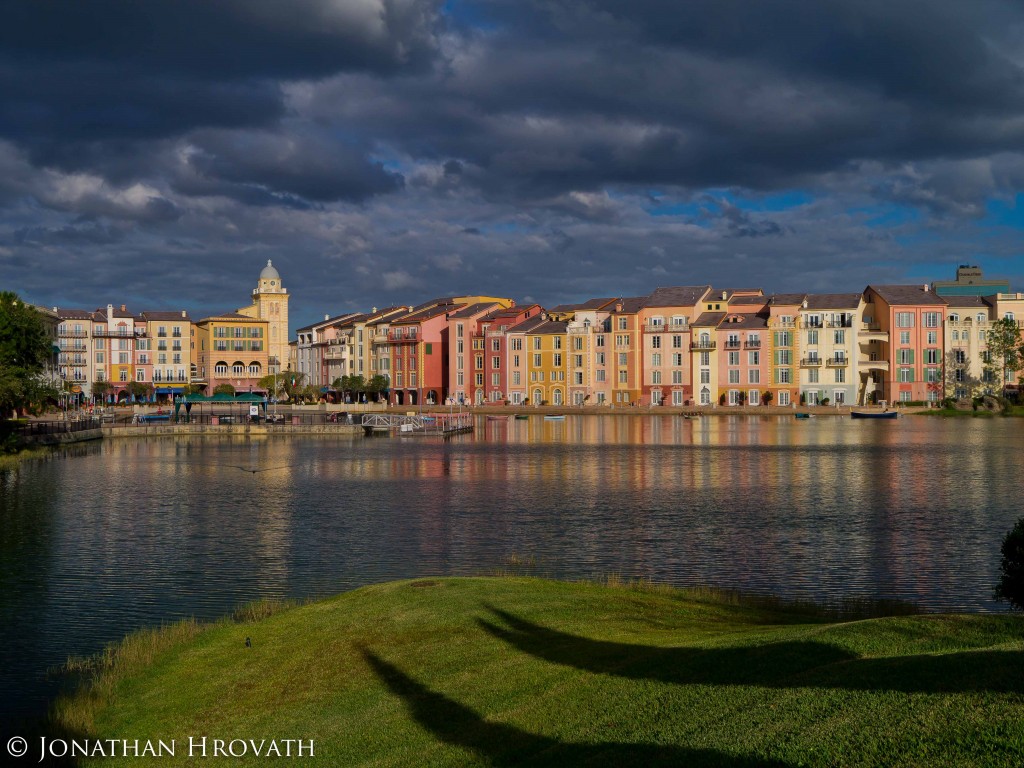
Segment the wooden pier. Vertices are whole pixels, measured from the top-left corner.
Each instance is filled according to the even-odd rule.
[[[381,434],[397,434],[401,436],[434,435],[447,436],[461,433],[472,432],[474,427],[474,417],[469,411],[460,413],[419,415],[371,414],[363,417],[362,426],[366,435]]]

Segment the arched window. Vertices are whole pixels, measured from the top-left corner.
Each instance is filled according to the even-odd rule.
[[[948,318],[949,322],[955,323],[959,322],[959,315],[956,313],[949,313]]]
[[[538,388],[533,391],[533,401],[535,405],[539,405],[543,399],[543,394],[541,389]]]
[[[219,376],[227,375],[228,371],[228,365],[225,361],[220,361],[215,364],[215,374]]]
[[[248,372],[250,377],[259,377],[261,374],[261,367],[259,363],[254,361],[249,364],[248,368]]]
[[[555,389],[553,393],[553,401],[554,405],[563,405],[562,395],[562,391],[559,389]]]
[[[1014,313],[1012,312],[1007,312],[1004,314],[1004,318],[1010,320],[1014,320]],[[981,315],[979,315],[980,319]]]
[[[235,361],[232,366],[232,371],[233,375],[238,376],[244,375],[245,371],[245,365],[240,361]]]

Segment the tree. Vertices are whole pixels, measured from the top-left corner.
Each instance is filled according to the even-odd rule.
[[[284,383],[282,387],[284,393],[288,399],[294,399],[301,391],[304,386],[305,374],[288,370],[283,375]]]
[[[285,390],[285,374],[272,374],[262,377],[258,382],[258,386],[266,391],[269,397],[278,398]]]
[[[973,399],[981,389],[982,383],[981,379],[972,373],[972,362],[963,350],[951,350],[944,356],[942,372],[942,380],[940,384],[942,391],[942,400],[951,397],[958,399]],[[937,388],[937,384],[932,383],[929,388]],[[958,391],[962,395],[958,397]]]
[[[1005,317],[992,323],[986,335],[986,341],[988,356],[986,368],[998,376],[999,387],[996,393],[1001,396],[1007,382],[1007,374],[1019,371],[1022,367],[1021,344],[1021,333],[1015,319]]]
[[[34,307],[25,303],[13,292],[3,291],[0,295],[0,413],[9,414],[14,411],[22,411],[41,404],[48,398],[58,398],[59,392],[44,376],[45,368],[53,353],[52,341],[49,337],[43,317]]]
[[[1024,518],[1020,518],[1004,539],[1001,548],[1000,579],[994,591],[994,597],[998,600],[1002,600],[1010,603],[1012,607],[1018,610],[1024,610]]]
[[[762,395],[762,401],[765,406],[770,405],[774,397],[772,392],[770,391],[765,391]]]
[[[213,395],[222,394],[226,394],[234,396],[236,392],[235,387],[229,383],[223,383],[216,386],[213,391]]]
[[[128,383],[127,388],[130,394],[137,400],[148,399],[153,390],[152,386],[146,383],[137,381],[132,381]]]
[[[109,382],[105,380],[98,380],[93,383],[91,388],[93,396],[103,401],[110,390],[111,386]]]
[[[379,400],[382,393],[386,392],[389,388],[389,382],[387,377],[380,374],[376,374],[369,379],[365,386],[365,390],[368,394],[373,396],[375,400]]]

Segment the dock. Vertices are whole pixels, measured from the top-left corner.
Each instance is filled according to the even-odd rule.
[[[361,424],[367,436],[378,434],[397,434],[401,436],[436,435],[447,437],[456,434],[472,432],[474,427],[474,419],[472,414],[468,412],[446,414],[438,413],[426,415],[370,414],[364,416]]]

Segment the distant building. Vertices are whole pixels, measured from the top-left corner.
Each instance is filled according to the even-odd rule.
[[[999,293],[1007,294],[1010,290],[1008,281],[1003,280],[987,281],[983,279],[982,271],[980,267],[972,265],[960,265],[957,270],[956,281],[933,281],[932,286],[933,293],[943,296],[987,296]]]
[[[257,286],[253,291],[253,304],[238,309],[238,313],[253,318],[266,321],[268,332],[266,343],[266,351],[269,362],[268,374],[279,373],[287,366],[289,358],[289,319],[288,315],[289,295],[284,287],[277,269],[273,267],[272,261],[268,260],[267,265],[261,272]]]

